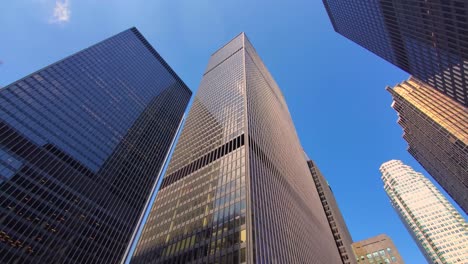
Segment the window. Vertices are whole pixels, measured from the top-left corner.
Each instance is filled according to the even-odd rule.
[[[242,230],[240,234],[240,239],[241,243],[247,242],[246,241],[246,230]]]
[[[7,179],[11,178],[22,165],[22,162],[14,156],[0,148],[0,179],[1,181],[2,177]]]

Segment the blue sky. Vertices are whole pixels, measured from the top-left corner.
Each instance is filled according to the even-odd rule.
[[[0,86],[4,86],[34,71],[135,25],[192,90],[196,91],[211,53],[242,31],[246,32],[261,57],[283,91],[300,138],[306,152],[316,161],[332,187],[355,242],[382,233],[388,234],[394,241],[405,261],[412,264],[426,263],[422,255],[392,208],[383,189],[378,168],[384,162],[391,159],[400,159],[417,170],[427,174],[407,152],[401,129],[396,123],[397,117],[391,106],[391,96],[385,90],[386,85],[392,86],[406,79],[409,75],[334,32],[321,2],[308,0],[274,1],[225,0],[221,1],[193,0],[166,1],[140,0],[67,0],[16,0],[3,2],[0,17]]]

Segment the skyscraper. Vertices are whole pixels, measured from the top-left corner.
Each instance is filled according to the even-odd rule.
[[[132,28],[38,71],[0,90],[0,263],[117,263],[121,260],[155,184],[192,93],[160,56],[136,29]]]
[[[353,243],[352,248],[356,257],[357,262],[360,264],[384,264],[388,263],[399,264],[404,264],[404,262],[393,242],[390,237],[384,234],[380,234],[380,235]]]
[[[283,95],[246,36],[241,33],[211,56],[179,140],[131,263],[331,263],[342,263],[337,250],[324,213]]]
[[[464,0],[441,1],[433,0],[323,0],[325,6],[335,31],[425,82],[464,106],[468,106],[468,2]]]
[[[389,197],[393,206],[403,222],[429,263],[447,263],[460,264],[468,262],[468,224],[464,219],[449,202],[428,179],[408,166],[397,160],[391,160],[381,165],[380,169],[385,190]]]
[[[353,241],[335,198],[331,188],[323,175],[313,160],[308,160],[307,162],[323,207],[325,213],[331,230],[335,240],[336,246],[340,254],[343,264],[356,263],[351,245],[352,245]]]
[[[456,103],[414,78],[410,79],[396,86],[392,89],[386,88],[392,94],[394,102],[392,106],[398,113],[398,122],[404,130],[403,138],[408,142],[408,150],[415,158],[463,209],[466,213],[468,210],[468,111],[462,106]]]

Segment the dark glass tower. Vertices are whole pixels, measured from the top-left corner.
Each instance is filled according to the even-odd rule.
[[[149,197],[153,189],[190,97],[192,93],[137,30],[132,28],[34,73],[0,90],[0,263],[117,263],[121,261]]]
[[[468,2],[464,0],[454,0],[448,1],[436,0],[323,0],[335,31],[355,42],[428,84],[464,106],[468,106]]]
[[[352,246],[353,241],[350,234],[344,219],[339,208],[331,188],[314,161],[308,159],[307,163],[318,193],[332,233],[334,237],[337,249],[339,251],[341,258],[343,264],[355,264],[356,260],[353,253]]]
[[[290,115],[282,93],[243,32],[213,54],[210,59],[167,171],[131,263],[309,263],[314,264],[337,263],[341,261],[332,236]]]

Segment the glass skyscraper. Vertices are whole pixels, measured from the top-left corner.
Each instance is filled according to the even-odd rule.
[[[403,137],[408,143],[408,151],[417,160],[460,206],[467,213],[468,211],[468,112],[466,108],[458,104],[414,78],[410,79],[396,86],[392,90],[389,86],[387,90],[394,96],[392,106],[398,113],[398,123],[402,126],[404,133]]]
[[[385,189],[395,210],[398,214],[429,263],[436,264],[448,263],[455,264],[463,264],[468,262],[468,224],[465,220],[450,203],[424,175],[415,171],[410,167],[397,160],[391,160],[381,165],[380,169]]]
[[[335,31],[402,69],[428,84],[464,106],[468,106],[468,2],[464,0],[453,0],[449,1],[429,0],[323,0],[325,6]]]
[[[132,263],[309,263],[313,264],[342,263],[339,255],[312,178],[283,95],[246,36],[241,33],[211,56],[179,140],[133,257]]]
[[[351,246],[353,242],[345,221],[338,206],[332,190],[327,181],[314,161],[310,160],[306,157],[308,159],[307,163],[315,184],[316,189],[318,193],[332,233],[343,264],[352,264],[356,263]]]
[[[134,27],[97,44],[36,72],[0,90],[0,263],[117,263],[121,261],[161,170],[192,93],[161,57]]]

